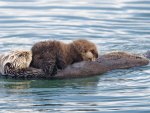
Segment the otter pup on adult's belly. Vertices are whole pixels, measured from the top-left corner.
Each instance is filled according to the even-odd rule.
[[[31,51],[21,50],[17,50],[15,51],[11,51],[7,53],[0,55],[0,73],[3,75],[14,73],[12,72],[14,71],[20,70],[28,68],[30,64],[32,59],[32,55]]]
[[[81,40],[76,40],[71,43],[67,44],[64,43],[59,41],[45,41],[39,42],[34,45],[33,44],[32,50],[32,54],[33,54],[31,66],[32,67],[36,68],[41,69],[44,71],[47,76],[51,76],[56,74],[57,73],[57,69],[63,69],[69,65],[75,63],[75,62],[86,61],[94,61],[98,56],[98,54],[97,49],[95,44],[91,42],[86,40],[80,39]]]

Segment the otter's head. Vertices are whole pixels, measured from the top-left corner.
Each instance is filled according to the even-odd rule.
[[[32,58],[32,52],[30,51],[20,50],[16,50],[18,51],[12,51],[9,58],[9,63],[10,63],[17,69],[19,69],[28,68],[31,62]]]
[[[75,49],[80,56],[79,57],[81,56],[82,58],[82,60],[87,61],[95,61],[96,59],[97,57],[98,59],[98,52],[95,44],[89,41],[82,39],[74,41],[73,40],[73,45]]]

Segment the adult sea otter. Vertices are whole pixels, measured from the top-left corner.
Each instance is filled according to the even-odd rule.
[[[110,52],[112,53],[105,54],[98,57],[96,61],[84,61],[72,64],[72,65],[67,66],[64,70],[60,70],[55,76],[45,76],[44,70],[31,67],[21,70],[16,70],[16,69],[11,67],[8,65],[6,65],[6,68],[9,68],[10,71],[7,71],[7,77],[9,77],[22,79],[65,79],[72,78],[87,77],[97,75],[107,72],[111,70],[118,69],[125,69],[138,66],[143,66],[148,64],[149,62],[149,60],[148,59],[144,57],[139,55],[131,54],[124,52]]]

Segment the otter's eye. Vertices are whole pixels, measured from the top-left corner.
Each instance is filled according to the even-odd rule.
[[[90,52],[94,54],[96,52],[94,50],[90,50]]]
[[[90,50],[93,55],[97,58],[98,58],[98,53],[94,50]]]
[[[24,54],[21,54],[17,56],[21,57],[24,56],[22,55]]]

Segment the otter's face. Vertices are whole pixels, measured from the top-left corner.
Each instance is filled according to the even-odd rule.
[[[98,54],[96,53],[90,52],[92,51],[88,51],[84,53],[82,53],[82,57],[84,61],[95,61],[96,59],[97,57],[98,59]]]
[[[98,52],[95,44],[89,41],[85,40],[77,40],[73,42],[74,46],[75,47],[77,52],[79,53],[77,54],[80,54],[83,60],[86,61],[95,61],[96,59],[97,57],[98,59]]]
[[[14,54],[14,58],[12,63],[13,63],[16,68],[21,69],[29,67],[30,64],[32,59],[32,55],[31,51],[15,51]]]

